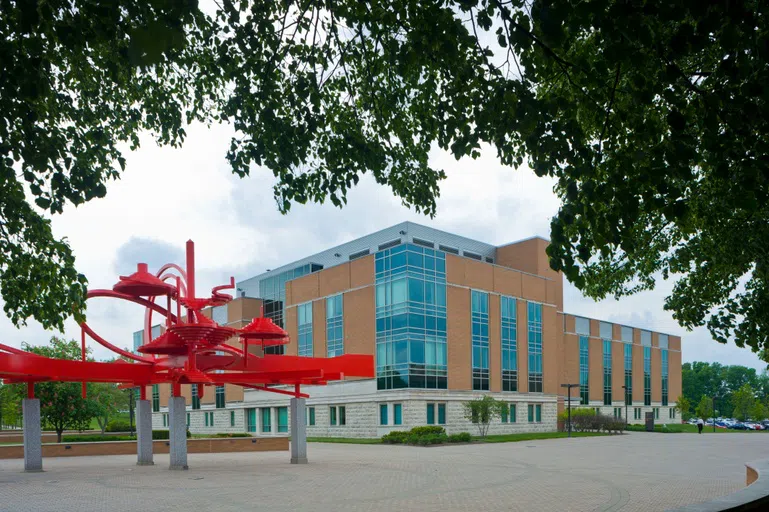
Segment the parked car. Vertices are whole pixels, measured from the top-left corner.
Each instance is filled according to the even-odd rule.
[[[749,428],[745,424],[740,422],[737,422],[732,424],[729,428],[736,430],[749,430]]]

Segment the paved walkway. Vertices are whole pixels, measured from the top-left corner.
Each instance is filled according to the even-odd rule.
[[[133,456],[54,458],[44,460],[45,473],[27,474],[20,471],[22,460],[0,460],[0,511],[44,512],[137,511],[296,511],[437,511],[464,510],[487,511],[662,511],[672,507],[704,501],[743,488],[745,481],[744,462],[769,457],[769,435],[743,434],[712,435],[635,433],[623,436],[546,440],[514,443],[423,448],[373,445],[309,444],[310,465],[290,465],[288,453],[193,454],[189,456],[190,471],[182,472],[167,471],[168,455],[156,456],[154,467],[137,467]]]

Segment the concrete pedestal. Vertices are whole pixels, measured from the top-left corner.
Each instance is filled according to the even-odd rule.
[[[24,461],[25,471],[30,472],[38,472],[43,470],[42,463],[42,447],[41,428],[40,399],[22,399]]]
[[[136,407],[137,448],[137,465],[154,465],[153,456],[152,423],[152,417],[151,402],[148,400],[136,400]]]
[[[305,416],[305,398],[292,398],[290,401],[290,430],[291,440],[290,444],[291,456],[290,464],[305,464],[308,462],[307,457],[307,444]]]
[[[186,405],[184,397],[169,397],[169,433],[170,469],[175,470],[188,470],[187,462],[186,413]]]

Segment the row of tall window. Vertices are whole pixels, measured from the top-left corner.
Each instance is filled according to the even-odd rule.
[[[217,417],[213,411],[204,411],[204,425],[208,427],[221,426],[215,421]],[[236,415],[235,411],[230,411],[229,416],[229,427],[236,427]],[[169,427],[169,414],[167,413],[162,414],[163,427]],[[191,415],[188,411],[186,414],[186,424],[188,428],[190,425]]]

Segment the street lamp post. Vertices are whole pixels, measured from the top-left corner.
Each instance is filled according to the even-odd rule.
[[[623,384],[622,389],[624,390],[625,406],[625,429],[627,432],[628,420],[629,420],[628,415],[628,397],[627,386]]]
[[[568,402],[567,407],[568,413],[568,436],[570,439],[572,430],[571,419],[571,388],[580,386],[578,384],[561,384],[561,388],[567,388]]]
[[[713,400],[713,433],[717,432],[716,431],[716,411],[715,406],[716,408],[716,402],[717,398],[715,395],[712,400]]]

